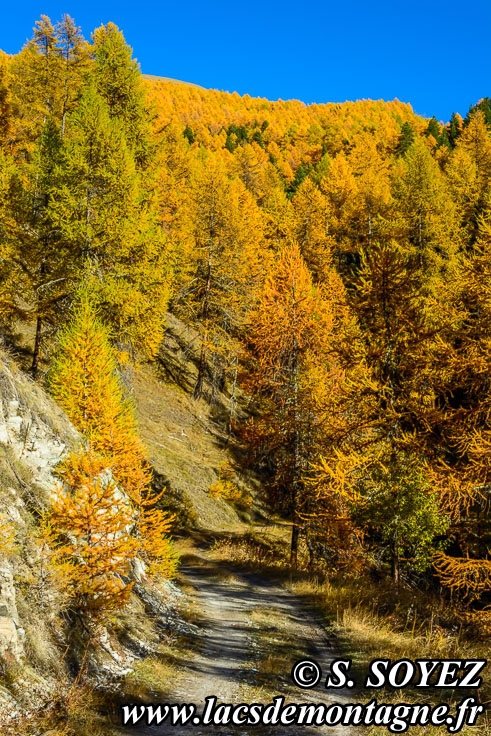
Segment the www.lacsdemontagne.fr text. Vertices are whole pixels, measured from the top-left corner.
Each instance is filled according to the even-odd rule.
[[[220,703],[215,695],[207,697],[201,715],[196,704],[123,705],[122,710],[123,725],[129,726],[138,724],[157,725],[164,723],[173,726],[257,726],[261,725],[278,726],[302,725],[307,726],[365,726],[374,725],[386,727],[390,733],[403,733],[413,726],[446,727],[448,733],[459,733],[465,725],[473,726],[485,709],[474,698],[468,697],[455,706],[446,703],[434,704],[379,703],[374,699],[367,703],[285,703],[285,696],[277,696],[268,704],[241,704]]]

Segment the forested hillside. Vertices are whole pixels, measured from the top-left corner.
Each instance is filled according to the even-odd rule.
[[[291,524],[290,565],[347,577],[364,575],[439,592],[454,606],[461,626],[491,633],[490,488],[491,484],[491,113],[489,97],[476,102],[464,119],[457,113],[446,123],[420,117],[402,102],[365,101],[306,105],[298,101],[269,101],[143,76],[120,30],[110,23],[95,30],[89,43],[68,15],[55,25],[42,15],[31,39],[16,56],[0,53],[0,316],[5,344],[14,351],[28,348],[31,375],[48,389],[84,439],[80,447],[61,462],[58,487],[40,522],[54,572],[76,615],[103,622],[130,597],[132,570],[139,559],[149,577],[172,576],[178,562],[167,534],[179,523],[162,506],[124,381],[126,366],[161,360],[167,320],[179,320],[193,336],[194,373],[191,399],[220,408],[221,429],[241,450],[240,463],[261,478],[260,500],[271,515]],[[236,502],[241,493],[225,471],[214,487],[214,494]]]

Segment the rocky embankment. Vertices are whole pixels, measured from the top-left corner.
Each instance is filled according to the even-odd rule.
[[[66,614],[66,602],[63,592],[52,578],[47,549],[42,537],[40,521],[57,486],[56,468],[65,453],[80,443],[81,437],[49,395],[18,368],[8,355],[0,353],[0,722],[0,733],[16,733],[15,728],[22,718],[34,717],[37,712],[46,712],[54,701],[69,690],[86,646],[86,632],[74,630],[73,623]],[[147,656],[158,645],[160,636],[171,629],[179,631],[187,626],[177,613],[182,595],[175,585],[165,582],[150,589],[140,571],[135,569],[136,582],[133,595],[123,620],[115,620],[113,628],[105,630],[98,638],[97,646],[91,647],[86,663],[91,686],[104,690],[118,686],[136,659]]]

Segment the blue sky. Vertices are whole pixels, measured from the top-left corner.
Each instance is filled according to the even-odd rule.
[[[392,0],[347,0],[343,3],[324,0],[246,2],[217,0],[149,1],[44,0],[40,2],[23,1],[4,6],[0,28],[0,48],[10,53],[18,51],[31,33],[34,22],[43,12],[56,21],[65,11],[73,16],[88,38],[95,27],[110,20],[122,28],[144,72],[193,82],[204,86],[274,99],[300,99],[306,102],[339,102],[357,99],[398,99],[411,103],[417,113],[447,121],[454,110],[465,115],[470,104],[485,96],[491,96],[491,57],[489,39],[491,28],[491,0],[448,1],[444,3]]]

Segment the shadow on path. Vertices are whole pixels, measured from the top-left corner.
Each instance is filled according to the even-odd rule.
[[[255,573],[233,570],[225,563],[208,564],[204,558],[203,563],[183,566],[180,571],[184,580],[196,590],[193,596],[196,608],[202,618],[201,631],[197,643],[197,652],[183,667],[167,701],[173,704],[195,704],[201,714],[206,696],[216,696],[220,703],[240,703],[242,685],[250,679],[254,660],[253,642],[258,632],[252,617],[254,610],[270,610],[280,616],[287,633],[279,645],[281,659],[287,662],[291,654],[291,662],[288,672],[278,673],[278,695],[286,695],[289,703],[347,703],[351,691],[326,692],[322,682],[312,690],[303,690],[290,683],[285,693],[285,678],[296,660],[295,651],[301,650],[305,656],[317,660],[325,673],[336,654],[323,627],[313,612],[291,593],[269,580]],[[196,736],[250,736],[254,734],[284,736],[309,736],[313,734],[348,734],[352,731],[346,727],[306,726],[212,726],[196,725],[174,726],[164,723],[158,726],[126,728],[123,732],[137,736],[159,736],[189,734]],[[262,702],[270,703],[268,694]],[[228,578],[220,574],[221,567]]]

